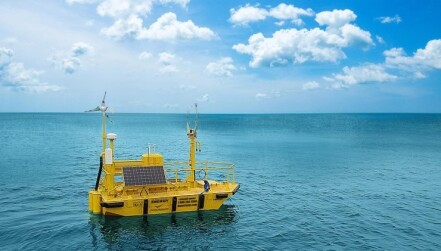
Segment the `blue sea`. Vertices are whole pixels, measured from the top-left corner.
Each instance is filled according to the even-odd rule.
[[[441,250],[441,114],[287,114],[265,115],[200,115],[198,138],[202,145],[202,152],[197,155],[198,160],[230,161],[236,164],[236,179],[241,185],[240,191],[218,211],[155,216],[149,216],[147,222],[141,217],[112,218],[93,215],[88,212],[88,190],[93,189],[98,169],[101,146],[101,115],[89,113],[1,113],[0,118],[0,250],[297,250]],[[107,132],[117,132],[115,157],[119,159],[138,158],[147,151],[147,144],[156,144],[166,161],[187,160],[188,140],[186,136],[186,114],[111,114]]]

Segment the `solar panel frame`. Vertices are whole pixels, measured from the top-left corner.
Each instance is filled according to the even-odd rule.
[[[163,166],[147,166],[142,167],[123,167],[122,169],[124,181],[125,186],[139,186],[150,185],[165,184],[167,183],[166,178],[165,172]]]

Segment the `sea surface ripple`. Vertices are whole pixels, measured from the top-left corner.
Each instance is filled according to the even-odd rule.
[[[202,152],[197,155],[198,160],[232,161],[236,166],[236,179],[241,185],[240,191],[218,211],[152,216],[145,222],[142,217],[113,218],[93,215],[88,212],[87,192],[94,186],[101,143],[100,134],[101,114],[25,113],[0,113],[0,186],[2,191],[0,213],[0,250],[7,250],[240,250],[441,250],[441,114],[288,114],[266,115],[200,115],[198,139],[202,142]],[[186,132],[186,116],[175,114],[111,114],[112,123],[108,123],[108,132],[118,133],[115,157],[121,159],[137,158],[146,151],[148,143],[156,145],[167,161],[186,160],[188,151]]]

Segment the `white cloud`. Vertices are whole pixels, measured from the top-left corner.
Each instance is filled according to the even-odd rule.
[[[269,98],[267,94],[265,93],[257,93],[255,96],[256,99],[260,100],[264,99],[268,99]]]
[[[195,39],[210,40],[215,38],[215,33],[208,28],[196,26],[191,20],[185,22],[181,22],[177,20],[176,14],[169,12],[159,17],[157,21],[151,25],[148,29],[141,29],[136,39],[163,40],[161,41],[180,40],[186,40]]]
[[[344,26],[340,27],[340,30],[342,38],[343,38],[341,46],[344,47],[357,43],[364,44],[368,46],[374,45],[371,35],[368,31],[365,31],[354,25],[350,24],[345,24]]]
[[[303,30],[290,29],[276,31],[272,37],[265,38],[262,33],[258,33],[251,36],[248,41],[248,45],[242,44],[237,44],[233,46],[233,49],[240,53],[252,55],[252,59],[249,64],[250,66],[255,68],[264,65],[274,66],[287,64],[290,60],[296,63],[303,63],[307,61],[330,61],[335,62],[340,59],[345,57],[344,53],[336,46],[326,46],[325,42],[326,32],[318,29],[311,30],[301,29]]]
[[[384,16],[386,17],[380,17],[376,18],[381,21],[380,22],[384,24],[391,23],[395,23],[397,24],[401,22],[402,20],[400,16],[398,15],[393,16],[395,17]]]
[[[282,3],[277,6],[277,7],[273,8],[269,11],[269,15],[277,19],[282,20],[291,20],[291,22],[297,25],[302,25],[303,21],[298,17],[300,16],[311,16],[315,13],[310,8],[305,10],[305,9],[300,8],[296,7],[293,5],[287,5],[283,3]]]
[[[261,33],[254,34],[249,39],[247,45],[242,43],[234,45],[233,49],[240,53],[252,55],[252,59],[249,63],[251,67],[258,67],[262,65],[270,65],[268,66],[283,65],[290,62],[299,63],[303,63],[308,61],[325,62],[336,62],[346,57],[342,49],[355,44],[362,44],[367,46],[374,45],[369,31],[365,31],[354,25],[346,22],[354,21],[356,17],[352,11],[347,10],[341,11],[335,10],[332,12],[321,13],[317,14],[317,18],[320,23],[326,25],[332,25],[325,30],[317,28],[309,29],[282,29],[275,32],[272,36],[267,38]]]
[[[133,15],[145,15],[150,13],[152,8],[153,2],[152,0],[104,0],[98,5],[97,9],[97,13],[101,16],[107,16],[115,18],[119,18],[128,16]]]
[[[66,0],[66,3],[71,4],[92,4],[98,2],[98,0]]]
[[[308,82],[302,85],[302,89],[305,90],[311,90],[316,89],[320,87],[319,83],[318,83],[315,81],[310,81],[312,82]]]
[[[385,44],[386,43],[384,39],[380,36],[376,35],[376,40],[377,38],[378,43],[383,44]]]
[[[163,52],[159,54],[159,62],[163,63],[164,64],[172,64],[175,60],[176,56],[173,54],[165,52]]]
[[[123,19],[124,18],[117,19],[112,26],[105,28],[101,29],[102,34],[115,39],[121,39],[127,36],[128,37],[134,37],[136,38],[143,29],[143,22],[141,18],[140,18],[136,15],[132,15],[127,18]]]
[[[310,9],[304,9],[296,7],[293,5],[289,5],[282,3],[277,6],[273,8],[267,10],[263,8],[259,8],[258,6],[252,6],[249,4],[236,10],[235,8],[230,9],[230,15],[229,21],[235,25],[240,25],[245,26],[252,22],[256,22],[264,20],[268,17],[272,17],[279,20],[276,24],[280,26],[284,24],[284,20],[291,20],[291,22],[297,25],[303,24],[303,21],[298,16],[311,16],[315,13]]]
[[[315,19],[318,24],[327,26],[330,28],[338,28],[344,26],[344,25],[349,23],[355,21],[357,16],[354,14],[352,10],[346,9],[344,10],[324,11],[317,14]]]
[[[70,57],[61,60],[61,67],[64,71],[65,73],[72,74],[76,72],[80,67],[81,66],[81,62],[79,58],[75,57]]]
[[[10,49],[2,47],[0,47],[0,69],[2,69],[2,68],[10,63],[12,58],[14,54],[14,52]]]
[[[179,71],[176,66],[176,64],[178,60],[178,58],[173,54],[165,52],[163,52],[158,55],[159,56],[158,61],[159,62],[161,66],[160,71],[162,73],[168,73],[177,72]]]
[[[434,69],[441,69],[441,39],[434,40],[430,40],[426,45],[425,49],[419,49],[415,52],[413,56],[407,56],[402,48],[393,48],[388,50],[383,53],[386,57],[385,61],[387,66],[393,68],[397,68],[402,70],[413,71],[418,70],[420,71]]]
[[[285,23],[286,22],[282,20],[274,23],[278,26],[283,26]]]
[[[406,54],[403,48],[392,48],[392,49],[384,51],[383,54],[384,56],[389,57],[398,57],[405,56]]]
[[[177,20],[176,14],[170,12],[164,14],[148,28],[143,27],[143,21],[138,15],[132,15],[125,19],[120,18],[110,27],[102,29],[101,33],[107,36],[117,39],[121,39],[125,37],[132,37],[139,40],[145,39],[150,40],[158,40],[170,42],[178,40],[186,40],[195,39],[210,40],[216,37],[215,33],[208,28],[204,27],[200,27],[196,25],[190,20],[183,22]]]
[[[268,92],[261,92],[256,94],[255,97],[258,100],[271,99],[278,98],[282,96],[282,94],[279,90],[273,89]]]
[[[381,65],[375,64],[367,64],[367,65],[352,67],[343,67],[343,74],[334,74],[332,78],[327,78],[335,83],[334,88],[346,87],[352,85],[363,83],[380,82],[388,82],[396,80],[398,77],[394,75],[387,73],[385,67]]]
[[[210,98],[208,94],[204,94],[200,99],[197,99],[198,102],[210,102]]]
[[[0,47],[0,84],[5,87],[11,89],[15,91],[36,92],[57,91],[62,89],[62,87],[55,85],[51,85],[47,83],[40,82],[39,77],[43,72],[32,69],[25,68],[24,64],[11,61],[14,54],[12,50],[6,48]]]
[[[207,27],[200,27],[194,24],[191,20],[185,21],[178,21],[175,13],[169,12],[164,14],[148,27],[145,26],[143,18],[150,14],[155,4],[168,4],[172,3],[185,8],[191,0],[104,0],[97,6],[97,13],[101,16],[107,16],[114,19],[114,23],[110,26],[101,29],[101,34],[115,39],[132,38],[139,40],[145,39],[150,40],[158,40],[170,42],[177,40],[186,40],[195,39],[210,40],[216,37],[215,33]]]
[[[366,64],[362,66],[352,67],[344,67],[341,74],[335,74],[331,77],[324,77],[325,80],[333,83],[333,88],[342,88],[361,83],[382,82],[389,82],[397,80],[399,78],[404,78],[417,79],[426,78],[425,71],[429,71],[434,69],[441,70],[441,39],[430,40],[423,49],[418,49],[412,56],[408,56],[405,52],[403,48],[394,48],[384,51],[383,54],[385,57],[385,62],[380,64]]]
[[[231,73],[237,68],[233,65],[233,60],[229,57],[225,57],[217,61],[209,63],[206,67],[207,71],[211,74],[219,76],[226,76],[230,77],[234,74]]]
[[[139,16],[145,16],[151,13],[152,9],[155,4],[162,4],[160,5],[173,4],[179,5],[183,8],[186,8],[190,0],[103,0],[97,7],[97,13],[101,16],[106,16],[111,17],[116,19],[123,18],[134,15]],[[95,0],[72,0],[80,2],[78,1],[91,2]]]
[[[83,42],[75,42],[69,52],[64,52],[56,54],[49,58],[49,62],[50,61],[56,66],[60,67],[64,72],[68,74],[72,74],[78,71],[82,67],[82,62],[81,58],[86,56],[93,52],[94,48],[88,44]]]
[[[230,9],[230,13],[231,15],[229,21],[234,24],[237,25],[246,25],[252,22],[260,21],[266,19],[267,15],[269,14],[267,10],[249,5],[248,3],[247,5],[236,10],[235,8]]]
[[[188,4],[191,1],[189,0],[159,0],[160,3],[164,4],[173,3],[179,5],[183,8],[186,8]]]
[[[93,47],[83,42],[76,42],[78,43],[74,43],[74,44],[72,47],[71,52],[72,56],[77,57],[85,55],[89,53],[93,50]]]
[[[144,51],[140,53],[138,57],[139,60],[146,60],[150,58],[152,56],[151,53],[149,53],[145,51]]]

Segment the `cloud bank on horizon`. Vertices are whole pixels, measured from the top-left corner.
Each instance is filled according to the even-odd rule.
[[[82,106],[80,100],[93,98],[105,90],[117,96],[115,104],[121,111],[162,112],[184,112],[192,102],[203,102],[208,112],[404,112],[441,112],[441,32],[434,23],[441,23],[441,18],[434,10],[441,7],[441,3],[426,4],[414,1],[384,3],[378,0],[365,3],[345,1],[325,10],[319,0],[306,7],[294,1],[267,2],[232,1],[148,0],[67,0],[59,3],[25,1],[18,3],[14,1],[3,1],[0,6],[0,38],[0,111],[55,111],[52,104],[68,99],[69,105],[60,105],[60,110],[74,111]],[[367,6],[378,5],[374,14],[366,11]]]

